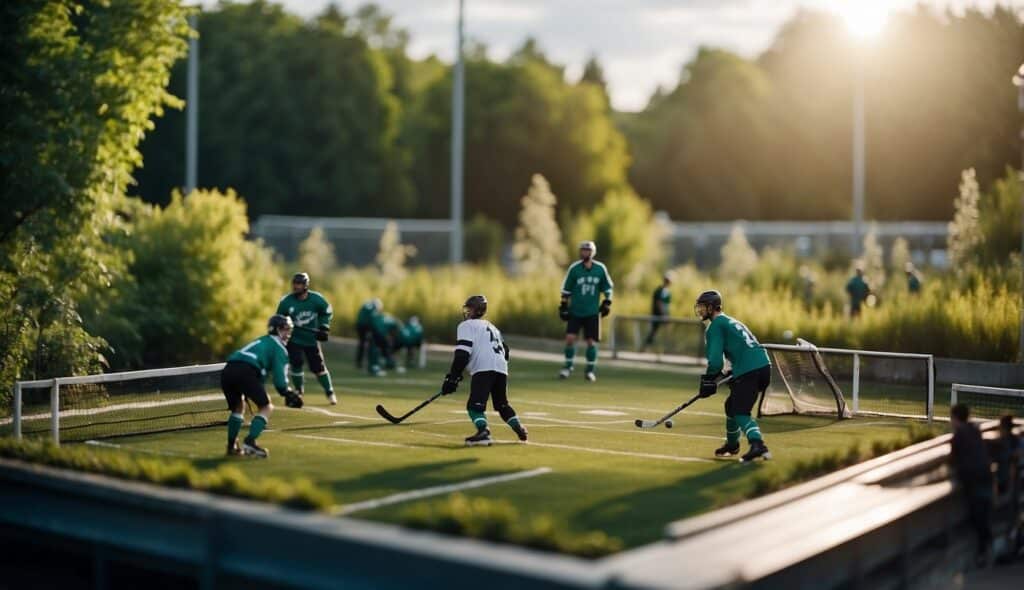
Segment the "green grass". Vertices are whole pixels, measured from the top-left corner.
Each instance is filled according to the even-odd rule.
[[[823,418],[789,416],[764,418],[761,425],[775,460],[751,465],[712,458],[724,432],[723,395],[700,401],[675,419],[675,429],[639,430],[632,425],[635,418],[656,418],[691,395],[697,381],[696,374],[599,366],[599,381],[590,385],[579,375],[564,383],[556,379],[557,364],[513,360],[510,399],[531,432],[530,445],[517,444],[513,433],[490,412],[492,432],[500,443],[490,448],[465,448],[461,440],[473,430],[465,412],[468,382],[454,395],[439,400],[400,426],[388,425],[373,410],[381,402],[394,414],[402,413],[437,390],[448,362],[434,359],[427,369],[377,379],[355,371],[348,351],[330,349],[328,357],[341,405],[329,407],[314,380],[306,392],[307,407],[298,411],[279,405],[261,442],[272,450],[269,461],[223,458],[225,432],[222,427],[134,436],[106,440],[140,454],[156,453],[186,459],[199,468],[214,468],[228,461],[252,478],[271,476],[289,481],[305,478],[331,493],[343,505],[429,487],[549,466],[550,473],[461,492],[469,499],[487,498],[505,501],[527,522],[549,516],[553,526],[574,533],[604,532],[631,547],[657,540],[668,522],[700,513],[753,492],[760,473],[785,472],[826,452],[845,452],[854,442],[893,441],[906,436],[906,421],[871,418],[838,422]],[[440,496],[354,513],[353,517],[397,523],[447,497]]]

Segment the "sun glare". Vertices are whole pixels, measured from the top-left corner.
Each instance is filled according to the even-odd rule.
[[[859,38],[867,38],[877,35],[884,26],[888,16],[887,0],[853,0],[843,2],[838,11],[845,21],[851,32]]]

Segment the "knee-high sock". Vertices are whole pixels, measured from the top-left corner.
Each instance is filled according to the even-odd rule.
[[[574,362],[574,358],[576,351],[575,345],[567,345],[564,350],[565,359],[565,363],[564,367],[568,369],[572,369]]]
[[[596,366],[598,355],[598,348],[596,344],[587,347],[586,352],[586,358],[587,362],[586,367],[587,372],[593,372]]]
[[[469,416],[478,430],[482,430],[487,428],[488,424],[487,420],[485,416],[484,412],[479,411],[470,409],[468,412]]]
[[[330,373],[325,370],[325,372],[319,375],[317,375],[317,379],[323,388],[326,393],[333,393],[333,388]]]
[[[735,418],[737,424],[750,442],[763,440],[761,432],[755,419],[749,415],[737,415]]]
[[[227,422],[228,438],[228,444],[232,444],[236,440],[244,421],[243,414],[233,413],[229,417]]]
[[[293,385],[296,390],[303,390],[304,382],[304,374],[301,369],[297,371],[294,369],[290,369],[290,374]]]
[[[252,418],[250,425],[248,438],[254,440],[258,438],[267,425],[267,418],[260,414],[258,414]]]
[[[741,436],[741,430],[734,416],[727,416],[726,421],[726,442],[731,445],[739,443]]]

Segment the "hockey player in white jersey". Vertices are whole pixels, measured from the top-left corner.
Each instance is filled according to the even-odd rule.
[[[466,410],[478,431],[465,439],[466,446],[490,446],[492,441],[485,413],[489,396],[501,417],[523,442],[527,441],[528,432],[517,416],[515,410],[509,405],[507,395],[509,350],[497,328],[483,317],[487,310],[487,298],[481,294],[468,297],[463,307],[464,321],[459,324],[457,331],[457,342],[451,367],[442,385],[441,392],[447,395],[455,392],[467,367],[471,376],[470,394]]]

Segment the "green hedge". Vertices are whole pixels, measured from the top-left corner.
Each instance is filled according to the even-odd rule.
[[[298,509],[328,511],[334,504],[331,494],[318,488],[307,479],[298,479],[290,483],[277,478],[251,479],[235,466],[221,465],[214,469],[198,469],[185,461],[144,458],[122,452],[101,450],[79,446],[57,447],[50,443],[0,438],[0,457],[134,481],[146,482],[169,487],[203,491],[214,494],[267,502]]]
[[[402,524],[413,528],[431,530],[446,534],[519,545],[542,550],[569,554],[590,558],[595,558],[620,551],[623,546],[621,541],[600,531],[581,533],[570,532],[556,524],[550,516],[538,516],[528,520],[521,518],[517,510],[507,501],[482,498],[472,498],[456,493],[442,501],[418,504],[403,512]]]

